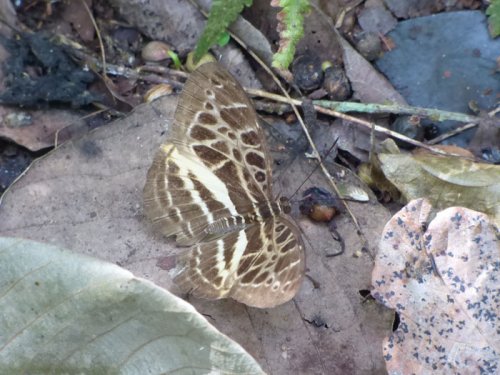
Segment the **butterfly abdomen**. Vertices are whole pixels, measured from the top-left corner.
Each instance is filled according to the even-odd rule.
[[[209,236],[218,235],[222,235],[230,232],[244,229],[248,224],[248,220],[243,216],[233,216],[219,219],[212,223],[208,225],[205,231]]]
[[[273,202],[267,201],[265,202],[260,202],[256,210],[246,214],[221,218],[208,225],[205,230],[205,233],[211,237],[214,235],[220,235],[234,231],[242,230],[249,225],[256,223],[260,223],[265,221],[272,217],[276,217],[283,213],[286,208],[279,202]]]
[[[288,200],[281,200],[277,202],[266,201],[264,202],[260,202],[256,210],[252,210],[252,212],[242,215],[233,216],[220,218],[206,226],[204,231],[206,235],[203,241],[211,240],[225,234],[235,231],[243,230],[250,225],[264,222],[273,217],[277,217],[281,214],[289,211],[289,204]]]

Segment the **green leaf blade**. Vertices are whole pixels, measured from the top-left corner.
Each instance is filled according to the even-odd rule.
[[[287,69],[293,59],[297,45],[304,33],[304,18],[309,9],[309,0],[281,0],[275,1],[273,0],[272,5],[283,8],[278,14],[277,18],[279,22],[278,29],[280,36],[280,46],[278,51],[273,58],[272,66],[278,69]]]
[[[500,0],[492,0],[491,4],[487,7],[486,13],[489,17],[489,21],[490,31],[493,38],[500,36]]]
[[[252,4],[252,0],[213,0],[210,12],[205,28],[196,46],[194,54],[194,63],[196,64],[209,49],[212,46],[218,43],[224,35],[228,26],[234,22],[245,6],[248,7]]]

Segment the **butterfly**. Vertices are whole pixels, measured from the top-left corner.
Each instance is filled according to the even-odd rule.
[[[197,297],[209,299],[232,298],[247,305],[264,308],[277,306],[292,299],[298,291],[305,272],[305,252],[299,229],[289,215],[290,205],[286,198],[272,199],[271,162],[267,144],[255,110],[240,84],[219,63],[205,63],[190,75],[180,96],[166,142],[161,145],[148,172],[144,193],[144,211],[157,229],[166,236],[174,236],[178,246],[186,247],[176,258],[176,274],[173,281],[183,290]]]

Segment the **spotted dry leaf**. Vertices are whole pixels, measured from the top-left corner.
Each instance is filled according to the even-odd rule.
[[[465,208],[449,208],[439,213],[427,227],[426,220],[431,208],[427,200],[419,199],[411,202],[392,218],[384,229],[372,277],[373,295],[378,301],[399,312],[400,320],[398,328],[385,340],[383,350],[389,374],[422,374],[426,373],[467,374],[498,374],[500,370],[500,235],[497,228],[490,222],[488,216]]]
[[[165,236],[175,236],[178,245],[190,247],[177,258],[177,274],[174,280],[184,290],[197,297],[215,299],[231,297],[243,303],[258,307],[272,307],[288,301],[296,294],[304,273],[304,247],[297,227],[286,213],[291,209],[286,198],[275,202],[272,197],[271,176],[271,165],[267,147],[255,110],[238,82],[217,63],[202,64],[189,78],[180,97],[168,139],[160,148],[149,171],[144,191],[144,205],[146,214]]]

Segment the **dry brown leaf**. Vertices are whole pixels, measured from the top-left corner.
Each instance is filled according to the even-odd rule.
[[[389,81],[378,71],[341,36],[337,34],[342,48],[343,58],[346,73],[351,83],[355,98],[359,98],[361,102],[368,103],[375,103],[386,104],[387,102],[399,104],[408,104],[401,94],[399,94]]]
[[[175,292],[168,273],[170,256],[178,251],[172,242],[155,235],[142,213],[142,194],[146,173],[155,151],[164,139],[163,134],[171,122],[176,102],[175,96],[161,98],[148,105],[139,106],[131,115],[65,144],[32,165],[26,175],[11,187],[0,203],[0,235],[28,238],[68,247],[74,251],[108,260]],[[384,365],[380,348],[391,313],[380,305],[364,301],[359,294],[359,289],[368,289],[373,261],[369,254],[360,252],[362,244],[346,214],[336,218],[337,230],[344,239],[346,253],[330,259],[325,254],[336,253],[341,249],[326,225],[313,223],[305,217],[296,214],[295,218],[304,233],[308,272],[315,282],[305,279],[295,300],[276,308],[263,310],[250,308],[231,300],[211,301],[188,299],[191,303],[219,329],[243,346],[268,373],[330,374],[335,373],[363,374],[383,371]],[[352,207],[371,246],[375,244],[389,215],[375,200],[367,204],[353,203]],[[274,173],[276,190],[289,197],[317,165],[297,156],[281,175]],[[329,187],[322,175],[316,172],[301,189],[300,193],[311,185]],[[345,182],[350,183],[353,179],[345,172]],[[357,258],[352,255],[357,251],[362,255]]]
[[[464,159],[427,154],[416,155],[380,153],[378,157],[381,163],[381,168],[386,178],[400,190],[406,202],[421,197],[427,198],[439,209],[454,206],[463,206],[490,214],[498,224],[500,220],[500,166],[483,163],[479,163]]]
[[[381,35],[385,35],[393,29],[395,28],[398,22],[397,20],[386,7],[383,1],[379,0],[370,0],[365,2],[364,6],[360,10],[358,16],[358,23],[365,32],[372,32]]]
[[[86,124],[79,115],[70,111],[54,109],[48,110],[20,110],[12,107],[0,106],[0,117],[4,118],[0,125],[0,137],[6,138],[19,145],[23,146],[32,151],[37,151],[46,148],[54,146],[57,132],[69,127],[82,127]],[[59,143],[69,138],[59,136]]]
[[[385,227],[372,276],[373,288],[372,294],[379,302],[397,311],[400,316],[400,322],[396,331],[385,340],[383,349],[388,371],[392,374],[428,373],[453,374],[498,374],[500,367],[500,233],[486,215],[465,208],[455,207],[440,212],[425,230],[431,207],[426,199],[418,199],[411,202],[392,218]]]
[[[88,42],[92,41],[94,39],[95,31],[94,26],[88,12],[82,1],[71,1],[64,4],[64,8],[61,15],[64,20],[71,24],[82,40]],[[88,9],[92,9],[92,0],[85,0],[87,5]]]

